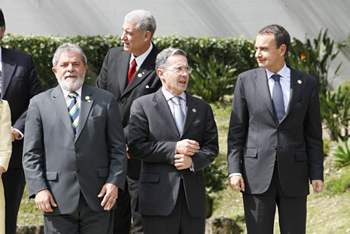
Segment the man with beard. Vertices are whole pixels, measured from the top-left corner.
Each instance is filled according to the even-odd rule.
[[[126,176],[126,158],[125,143],[118,105],[114,96],[109,92],[83,84],[85,75],[88,68],[86,56],[79,46],[67,43],[62,45],[56,50],[53,60],[53,70],[59,83],[57,87],[49,90],[32,99],[29,106],[26,125],[26,134],[31,137],[25,138],[24,145],[23,164],[30,198],[35,198],[36,207],[44,212],[44,219],[45,233],[112,233],[112,226],[113,214],[110,210],[114,208],[120,187],[123,190]]]

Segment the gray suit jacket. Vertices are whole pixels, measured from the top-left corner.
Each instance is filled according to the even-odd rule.
[[[235,90],[230,122],[228,138],[228,157],[229,173],[243,173],[247,193],[258,194],[264,193],[269,188],[274,169],[275,161],[277,157],[279,179],[284,193],[288,196],[306,196],[309,192],[309,179],[313,180],[318,179],[323,181],[323,143],[317,80],[304,72],[297,71],[291,68],[291,86],[290,100],[286,115],[279,125],[275,117],[265,69],[259,68],[239,74]]]
[[[97,196],[105,183],[111,183],[123,189],[126,175],[126,161],[125,142],[118,107],[115,97],[109,92],[83,84],[82,91],[78,131],[75,139],[63,92],[59,86],[49,90],[37,96],[31,100],[27,116],[26,127],[26,135],[24,145],[23,164],[30,197],[34,197],[36,192],[45,189],[49,189],[58,205],[51,214],[69,214],[77,209],[80,193],[83,194],[90,208],[95,211],[104,211],[100,204],[102,199]]]
[[[164,96],[160,88],[156,93],[144,96],[136,100],[131,107],[131,111],[129,127],[129,147],[131,156],[136,158],[142,160],[142,164],[139,185],[139,212],[144,215],[157,215],[166,216],[170,214],[175,206],[179,190],[181,179],[183,182],[188,206],[190,214],[195,217],[205,217],[206,211],[206,205],[205,184],[202,170],[206,167],[214,160],[218,153],[218,135],[216,126],[211,107],[206,103],[200,99],[191,96],[187,94],[187,112],[182,136],[180,136],[168,105]],[[177,170],[174,165],[174,157],[176,150],[176,142],[184,139],[191,139],[196,141],[200,144],[200,148],[192,158],[196,170],[192,173],[189,169],[183,170]]]

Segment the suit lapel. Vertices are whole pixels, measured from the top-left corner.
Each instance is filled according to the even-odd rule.
[[[72,139],[74,139],[74,133],[71,121],[68,110],[65,98],[62,91],[60,86],[59,85],[53,90],[52,95],[52,100],[54,107],[55,105],[56,114],[59,116],[70,135],[71,135]]]
[[[12,57],[10,51],[5,48],[2,47],[2,91],[2,97],[4,97],[10,84],[13,77],[13,75],[16,69],[17,65],[15,61],[15,57]]]
[[[186,93],[186,104],[187,110],[185,122],[183,131],[183,135],[184,135],[186,131],[190,128],[192,122],[197,113],[196,105],[197,103],[196,99],[191,96],[190,95]]]
[[[129,63],[131,55],[130,53],[123,51],[122,55],[117,62],[118,62],[118,66],[116,66],[118,70],[116,71],[115,71],[118,75],[119,79],[116,81],[119,82],[120,93],[123,95],[124,94],[127,87],[127,79],[128,75]]]
[[[156,51],[158,51],[154,45],[152,50],[135,74],[130,83],[125,89],[122,93],[122,97],[124,95],[131,90],[138,86],[138,84],[145,80],[148,75],[154,70],[156,57],[158,52]],[[129,54],[127,61],[129,63],[131,54]],[[129,64],[127,64],[126,67],[129,67]],[[128,71],[125,73],[127,74]],[[123,77],[127,77],[127,75],[126,76]],[[125,81],[126,83],[126,78]]]
[[[170,130],[178,137],[180,137],[180,135],[176,126],[176,124],[170,109],[168,104],[160,88],[154,95],[153,101],[156,103],[155,109],[162,117],[165,123],[165,126],[169,126]]]
[[[79,121],[77,134],[76,139],[78,139],[82,130],[85,125],[87,119],[94,102],[92,89],[88,86],[84,84],[82,88],[82,92],[80,108]]]
[[[300,72],[298,72],[295,70],[289,67],[291,71],[290,97],[289,106],[288,104],[287,112],[285,118],[290,113],[293,108],[293,107],[298,99],[299,95],[300,96],[304,81],[304,80]]]
[[[260,94],[263,102],[266,105],[269,112],[276,123],[277,123],[276,120],[272,103],[271,94],[269,89],[267,77],[265,69],[257,69],[255,82],[256,86],[256,91],[257,89]]]

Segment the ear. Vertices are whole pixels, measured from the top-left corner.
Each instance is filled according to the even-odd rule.
[[[286,46],[285,44],[282,44],[279,49],[280,49],[280,52],[282,56],[285,56],[287,47]]]
[[[87,64],[85,67],[85,74],[87,72],[88,68]]]
[[[57,69],[54,67],[52,67],[52,70],[55,75],[57,74]]]
[[[156,72],[158,76],[162,82],[165,80],[164,77],[164,70],[160,69],[159,70],[158,68]]]
[[[151,32],[150,31],[146,31],[144,35],[144,40],[146,41],[150,41],[151,39]]]

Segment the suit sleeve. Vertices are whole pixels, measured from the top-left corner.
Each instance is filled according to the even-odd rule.
[[[27,60],[28,64],[26,69],[28,69],[28,85],[27,90],[28,88],[28,94],[27,101],[29,102],[30,99],[36,95],[43,91],[35,69],[35,66],[32,58],[29,54]],[[25,123],[27,112],[27,108],[16,121],[17,122],[13,123],[13,127],[17,129],[23,133],[25,133]]]
[[[107,138],[110,155],[110,169],[109,178],[107,179],[107,183],[111,183],[124,190],[124,186],[126,175],[127,165],[126,148],[124,136],[119,109],[116,99],[112,94],[108,107],[108,116],[106,129],[107,133]]]
[[[96,87],[107,90],[108,72],[108,62],[110,54],[110,50],[105,57],[104,60],[100,73],[97,78],[96,81]]]
[[[131,108],[131,112],[129,122],[129,139],[128,143],[131,156],[137,159],[148,162],[163,163],[174,164],[174,158],[176,146],[176,141],[151,141],[150,139],[149,122],[148,117],[145,113],[143,106],[138,99],[133,102]]]
[[[213,113],[211,107],[208,105],[205,121],[204,120],[205,126],[205,132],[203,140],[200,144],[200,148],[192,157],[193,162],[195,171],[201,170],[210,165],[217,156],[219,151],[218,140],[218,134],[216,125]]]
[[[306,145],[307,154],[309,158],[309,176],[311,180],[323,180],[323,168],[324,154],[323,150],[322,129],[320,110],[319,96],[317,80],[313,79],[312,85],[309,86],[311,90],[308,90],[308,93],[311,93],[310,101],[304,122],[304,133]]]
[[[37,103],[33,100],[31,100],[28,111],[26,122],[26,133],[28,137],[24,137],[23,160],[23,167],[25,175],[27,185],[28,189],[28,194],[30,198],[34,197],[36,192],[47,188],[46,182],[44,176],[44,149],[45,147],[43,143],[43,126],[41,118],[39,109]]]
[[[229,174],[236,173],[242,173],[241,168],[241,163],[247,134],[247,130],[249,121],[249,114],[245,97],[244,89],[243,80],[241,76],[239,76],[236,84],[233,101],[232,107],[229,127],[228,138],[227,142],[228,146],[227,158],[228,162],[228,170]]]

